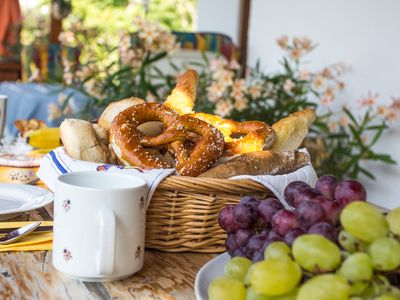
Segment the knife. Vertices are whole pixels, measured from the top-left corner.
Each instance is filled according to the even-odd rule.
[[[46,232],[51,231],[53,230],[53,226],[40,226],[33,232]],[[10,227],[8,228],[0,228],[0,234],[5,234],[11,231],[18,229],[20,227]]]

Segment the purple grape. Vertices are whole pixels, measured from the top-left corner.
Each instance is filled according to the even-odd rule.
[[[264,238],[268,238],[269,232],[270,234],[270,229],[264,228],[259,234],[260,237]]]
[[[242,204],[237,204],[239,205],[236,205],[233,211],[234,222],[235,221],[239,228],[246,228],[250,227],[254,220],[254,214],[252,214],[251,209],[250,207]]]
[[[313,234],[317,234],[321,235],[330,240],[334,242],[336,242],[336,235],[334,227],[330,224],[325,222],[320,222],[322,223],[313,224],[308,231],[308,233]]]
[[[230,234],[229,233],[225,242],[225,247],[228,253],[232,256],[235,250],[239,248],[235,240],[235,235],[231,233]]]
[[[272,220],[272,228],[278,233],[283,236],[290,230],[294,228],[296,228],[300,225],[295,213],[293,211],[287,210],[281,210],[279,211],[273,215]]]
[[[277,212],[280,210],[284,209],[284,206],[275,198],[268,198],[265,200],[260,202],[257,209],[258,213],[258,219],[260,223],[266,225],[270,225],[272,220],[272,216]]]
[[[284,238],[284,242],[291,247],[294,241],[297,237],[302,235],[306,233],[306,232],[304,229],[300,228],[295,228],[289,231],[288,231]]]
[[[252,260],[254,263],[260,261],[264,260],[264,255],[263,251],[258,251],[254,252],[254,253],[252,257]]]
[[[314,198],[318,198],[316,197],[323,195],[317,189],[311,188],[306,188],[299,191],[299,192],[295,198],[296,209],[300,204],[301,202],[308,201],[313,201]]]
[[[247,248],[247,254],[251,257],[257,250],[261,249],[262,246],[266,239],[257,235],[253,235],[248,241]]]
[[[245,196],[241,198],[240,203],[240,204],[245,205],[251,208],[253,209],[251,210],[257,211],[257,208],[260,202],[260,201],[257,197],[253,196]]]
[[[248,258],[247,253],[246,247],[241,247],[237,248],[234,252],[233,250],[232,258],[233,257],[239,256]]]
[[[330,199],[334,200],[335,190],[339,182],[338,178],[332,175],[324,175],[320,177],[316,183],[315,188],[321,192],[322,194]]]
[[[340,215],[342,209],[338,202],[336,201],[326,200],[322,200],[324,201],[319,201],[325,212],[325,217],[326,221],[334,226],[338,224]]]
[[[355,201],[366,201],[366,191],[362,184],[358,181],[354,180],[344,180],[338,184],[335,190],[335,199],[338,201],[342,208],[343,208],[349,203]]]
[[[253,234],[253,231],[250,229],[240,228],[234,233],[235,237],[235,240],[238,246],[241,247],[246,245],[249,239]]]
[[[313,225],[317,223],[321,222],[325,220],[325,212],[323,208],[319,203],[312,201],[302,201],[298,206],[296,210],[296,214],[299,221],[302,227],[306,229],[310,228]]]
[[[268,235],[267,238],[268,240],[271,239],[277,238],[282,239],[282,236],[277,233],[276,231],[272,230],[271,230]]]
[[[236,232],[239,228],[238,224],[235,222],[234,217],[233,211],[235,206],[233,205],[228,205],[222,209],[219,214],[218,218],[218,222],[222,229],[228,233]]]
[[[305,188],[310,188],[310,187],[306,182],[300,181],[294,181],[287,185],[284,192],[284,196],[289,205],[296,207],[295,199],[299,191]]]

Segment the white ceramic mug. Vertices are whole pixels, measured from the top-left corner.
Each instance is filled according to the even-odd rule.
[[[147,190],[145,181],[141,178],[129,175],[92,171],[88,172],[74,172],[59,176],[56,185],[54,207],[53,265],[59,271],[73,278],[84,281],[107,281],[123,279],[142,269],[144,258],[145,220],[146,213],[145,194]]]
[[[7,103],[7,99],[8,99],[7,95],[0,95],[0,138],[3,137],[4,129],[5,131],[6,121]]]

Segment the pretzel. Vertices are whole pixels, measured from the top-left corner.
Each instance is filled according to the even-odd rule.
[[[177,163],[176,164],[176,168],[179,175],[190,176],[195,177],[209,169],[222,155],[224,147],[224,139],[222,134],[218,129],[204,121],[192,117],[188,115],[179,116],[179,122],[189,131],[201,136],[201,138],[194,146],[193,150],[183,141],[177,141],[172,143],[171,146],[174,150]]]
[[[216,127],[224,136],[225,144],[224,156],[231,156],[256,151],[261,151],[270,148],[273,144],[275,140],[275,132],[270,126],[263,122],[257,121],[251,121],[239,122],[231,120],[226,120],[214,115],[203,113],[195,113],[190,115],[208,123]]]
[[[173,166],[164,159],[153,148],[147,149],[144,147],[154,147],[181,140],[183,141],[188,139],[188,133],[178,119],[176,113],[161,104],[155,103],[145,103],[132,106],[119,113],[114,119],[111,125],[110,136],[111,146],[120,161],[126,165],[131,165],[146,169],[157,168],[168,168]],[[145,136],[136,128],[140,125],[150,121],[159,121],[163,123],[165,130],[159,136]]]

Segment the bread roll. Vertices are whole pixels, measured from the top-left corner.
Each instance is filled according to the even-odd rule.
[[[108,147],[108,143],[103,143],[101,138],[97,136],[96,131],[91,123],[83,120],[75,119],[65,119],[60,126],[60,134],[62,142],[68,155],[73,158],[76,159],[100,163],[115,163],[115,157]]]
[[[139,104],[145,103],[145,101],[139,98],[135,97],[130,97],[132,98],[129,98],[118,101],[113,102],[108,105],[101,115],[98,122],[99,125],[108,131],[110,130],[112,121],[118,114],[120,112],[131,106]]]
[[[292,151],[298,149],[308,132],[308,130],[317,117],[313,109],[305,109],[305,110],[293,113],[286,117],[273,124],[272,127],[274,129],[276,136],[275,142],[274,143],[270,150],[277,151],[283,151],[281,150]]]
[[[224,179],[240,175],[273,175],[286,174],[292,172],[308,163],[309,161],[309,156],[305,153],[297,151],[279,151],[277,152],[268,150],[266,151],[259,151],[247,153],[237,156],[226,162],[216,166],[198,176],[201,177],[207,177]]]

